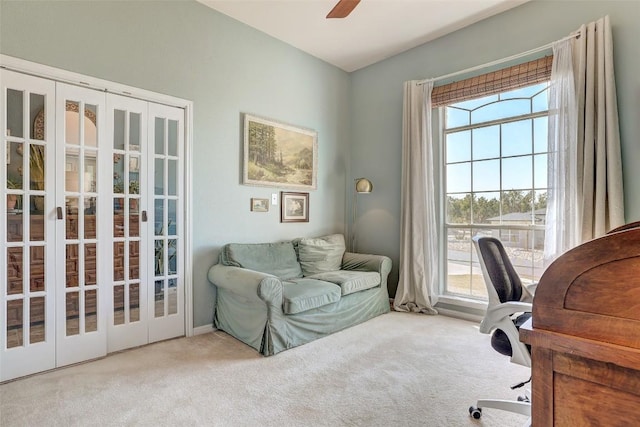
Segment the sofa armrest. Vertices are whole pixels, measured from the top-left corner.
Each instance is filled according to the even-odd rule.
[[[231,266],[227,266],[220,264],[216,264],[210,268],[207,276],[210,282],[217,286],[237,295],[250,299],[259,300],[276,305],[282,305],[282,282],[278,277],[268,274],[244,268]]]
[[[387,285],[387,279],[392,267],[392,262],[390,258],[386,256],[380,255],[362,254],[349,252],[345,252],[343,257],[341,269],[346,270],[369,271],[374,271],[379,273],[381,277],[381,283],[385,288]]]

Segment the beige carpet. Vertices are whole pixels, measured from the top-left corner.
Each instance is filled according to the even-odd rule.
[[[513,364],[490,348],[489,337],[478,332],[477,324],[447,317],[392,312],[330,336],[268,358],[222,332],[172,340],[112,355],[103,359],[0,385],[0,426],[122,426],[127,425],[162,426],[521,426],[526,417],[487,408],[481,420],[470,419],[467,408],[479,397],[516,398],[519,393],[508,386],[529,378],[529,370]]]

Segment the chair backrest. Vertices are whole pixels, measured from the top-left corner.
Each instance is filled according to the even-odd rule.
[[[503,303],[509,301],[520,301],[523,291],[521,281],[510,260],[500,240],[492,237],[477,236],[472,238],[479,257],[481,266],[486,283],[490,304]]]

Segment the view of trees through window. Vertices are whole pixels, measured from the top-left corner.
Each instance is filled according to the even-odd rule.
[[[482,299],[487,297],[481,270],[471,238],[477,235],[495,236],[502,241],[513,264],[524,283],[537,281],[542,272],[542,262],[547,194],[547,154],[548,82],[445,106],[444,150],[445,188],[443,201],[445,208],[444,226],[447,239],[444,257],[446,261],[446,280],[444,293]]]
[[[448,197],[447,206],[448,220],[452,223],[464,223],[466,219],[471,217],[472,203],[474,207],[474,218],[477,223],[485,223],[488,219],[500,216],[502,207],[509,212],[529,212],[533,204],[534,211],[541,209],[546,209],[546,202],[547,196],[546,192],[536,194],[535,191],[523,192],[516,190],[503,191],[502,198],[502,202],[495,198],[487,198],[481,195],[472,200],[472,194],[467,194],[462,198]]]

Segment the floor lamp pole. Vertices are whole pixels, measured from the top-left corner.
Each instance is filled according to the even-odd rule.
[[[351,233],[351,237],[350,252],[356,252],[356,231],[357,209],[357,192],[354,187],[352,205],[352,210]]]
[[[358,194],[364,193],[365,194],[371,193],[373,189],[373,185],[371,181],[365,178],[358,178],[354,180],[355,184],[353,190],[354,190],[352,204],[352,211],[351,234],[350,238],[351,240],[350,251],[355,253],[357,249],[356,240],[357,231],[356,227],[357,219],[357,212]]]

